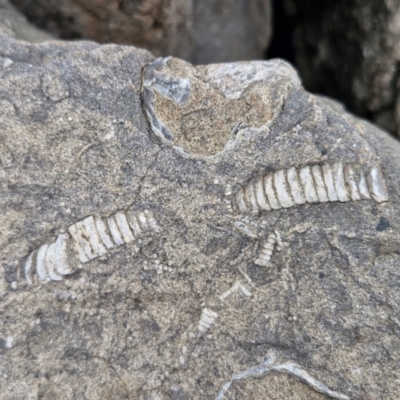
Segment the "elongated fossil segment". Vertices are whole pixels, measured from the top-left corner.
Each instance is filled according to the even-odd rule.
[[[23,265],[23,272],[27,283],[31,285],[37,280],[45,282],[62,280],[65,275],[71,274],[81,267],[81,264],[106,254],[109,250],[118,246],[131,243],[149,231],[159,231],[159,226],[152,212],[147,210],[138,212],[128,211],[120,211],[107,218],[103,218],[90,216],[70,226],[67,233],[60,234],[52,244],[45,244],[30,254]]]
[[[201,333],[206,333],[209,328],[214,324],[215,320],[218,316],[218,314],[210,309],[204,308],[201,315],[199,322],[198,328]]]
[[[235,292],[239,290],[243,293],[244,296],[249,297],[251,296],[251,294],[248,290],[240,281],[236,281],[232,287],[218,297],[222,301],[224,301]]]
[[[382,171],[379,166],[373,166],[366,175],[360,165],[344,165],[339,162],[330,164],[307,166],[298,169],[294,167],[284,169],[262,176],[258,176],[247,185],[239,189],[232,197],[231,205],[234,213],[244,213],[253,211],[266,211],[291,207],[307,203],[344,202],[357,201],[367,199],[372,199],[379,203],[388,201],[388,193]]]
[[[267,266],[272,256],[277,238],[276,234],[274,232],[270,232],[272,233],[269,233],[265,242],[262,247],[257,259],[256,258],[255,264],[259,265],[260,266]]]

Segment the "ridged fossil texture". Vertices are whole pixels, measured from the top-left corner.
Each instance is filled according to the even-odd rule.
[[[307,203],[340,202],[356,201],[366,199],[372,199],[379,203],[388,201],[388,194],[382,171],[379,166],[374,166],[365,174],[361,166],[357,165],[344,165],[340,161],[338,163],[308,166],[298,169],[294,167],[280,170],[263,176],[258,176],[232,196],[232,209],[234,213],[244,213],[254,211],[267,211],[291,207]]]
[[[255,260],[255,264],[259,265],[260,266],[267,266],[272,256],[277,239],[277,235],[273,232],[272,232],[270,233],[269,233],[262,247],[257,259]]]
[[[149,231],[159,231],[159,227],[153,213],[146,210],[137,212],[131,211],[119,211],[109,217],[105,218],[90,216],[74,224],[68,228],[68,233],[63,233],[58,236],[55,242],[43,245],[29,255],[22,268],[26,282],[30,285],[37,281],[45,282],[62,280],[64,275],[71,274],[81,267],[81,263],[86,263],[93,259],[106,254],[111,249],[134,241]]]
[[[216,318],[218,317],[218,314],[210,309],[204,308],[201,315],[199,322],[198,328],[201,333],[206,333],[214,323]]]

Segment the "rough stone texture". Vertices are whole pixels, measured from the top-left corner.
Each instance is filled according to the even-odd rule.
[[[173,55],[190,61],[197,64],[262,58],[269,42],[271,31],[270,19],[271,15],[271,8],[269,0],[111,0],[13,0],[14,4],[38,26],[60,37],[68,39],[84,38],[104,43],[113,43],[128,44],[148,49],[154,54],[160,56]]]
[[[400,0],[362,0],[336,1],[324,0],[317,3],[310,0],[295,1],[287,0],[289,13],[297,14],[298,28],[294,36],[294,40],[299,71],[307,89],[334,97],[346,103],[352,111],[369,118],[391,132],[400,134],[399,66],[400,60]]]
[[[28,22],[25,17],[21,14],[6,0],[0,0],[0,33],[18,39],[27,41],[33,43],[38,43],[50,40],[54,39],[50,34],[43,32]]]
[[[280,61],[242,63],[195,68],[177,59],[156,60],[146,51],[114,45],[103,46],[88,42],[29,44],[1,35],[0,56],[9,61],[0,65],[0,336],[0,383],[2,399],[214,399],[225,388],[225,399],[396,399],[400,398],[399,244],[400,206],[398,171],[400,165],[399,144],[376,128],[345,113],[335,102],[305,93],[291,67]],[[256,176],[284,168],[340,162],[370,167],[381,164],[390,199],[381,203],[370,200],[310,204],[258,213],[232,214],[230,196]],[[126,209],[152,211],[161,229],[133,243],[118,247],[86,263],[63,281],[25,285],[24,268],[28,255],[89,215],[106,217]],[[276,230],[281,238],[267,267],[254,264],[266,236]],[[185,117],[182,107],[195,114],[204,130],[212,129],[208,119],[211,114],[219,131],[200,139],[189,133],[194,121]],[[202,335],[197,326],[205,308],[219,315],[207,322],[209,329]],[[239,280],[242,285],[223,300],[219,298]],[[276,354],[272,365],[263,362]],[[240,110],[247,105],[251,116]],[[171,104],[171,115],[163,109]]]

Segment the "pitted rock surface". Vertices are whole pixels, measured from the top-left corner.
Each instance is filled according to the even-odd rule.
[[[399,225],[399,144],[377,128],[351,116],[332,101],[305,92],[291,67],[279,61],[197,67],[169,58],[155,74],[163,74],[164,89],[147,86],[154,99],[154,117],[172,132],[169,139],[159,133],[143,96],[147,73],[157,61],[146,51],[114,45],[56,42],[33,45],[0,35],[0,56],[13,61],[0,68],[0,314],[0,385],[3,399],[105,398],[122,399],[214,399],[218,398],[319,399],[399,399]],[[338,163],[345,165],[381,166],[389,201],[323,202],[254,213],[232,214],[231,195],[258,176],[287,168]],[[123,244],[90,261],[61,281],[26,283],[24,266],[29,255],[89,216],[107,219],[119,211],[151,211],[161,229],[131,243]],[[182,79],[197,90],[188,93],[186,107],[196,107],[196,95],[210,115],[217,109],[215,130],[204,112],[188,123],[177,97],[170,84]],[[254,263],[269,233],[276,232],[277,242],[267,266]],[[249,115],[236,105],[241,102],[255,112]]]

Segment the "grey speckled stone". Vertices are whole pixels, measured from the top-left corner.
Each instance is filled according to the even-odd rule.
[[[0,36],[0,56],[12,61],[0,67],[0,354],[0,383],[2,399],[246,399],[398,399],[400,358],[399,283],[399,144],[376,128],[352,117],[331,101],[304,92],[291,66],[279,61],[193,67],[176,59],[155,60],[148,52],[129,47],[57,42],[33,45]],[[151,229],[130,243],[109,249],[88,261],[78,260],[77,247],[71,240],[69,258],[81,267],[61,281],[42,282],[33,267],[33,286],[26,283],[25,268],[30,253],[36,261],[44,246],[82,226],[81,221],[92,215],[110,225],[117,215],[139,215],[148,209],[160,229]],[[332,167],[335,191],[349,193],[342,201],[319,202],[281,208],[282,196],[295,196],[282,180],[290,167],[316,172]],[[243,189],[247,208],[255,198],[251,189],[255,178],[272,176],[270,198],[278,197],[278,208],[269,211],[239,212],[234,205]],[[340,176],[350,167],[367,175],[374,171],[365,190],[377,197],[351,201],[350,188]],[[322,197],[316,175],[306,185]],[[81,234],[81,246],[94,246],[94,239]],[[51,268],[54,261],[49,254],[41,268]],[[157,128],[162,125],[171,133],[168,138]],[[190,134],[199,125],[205,131]]]

